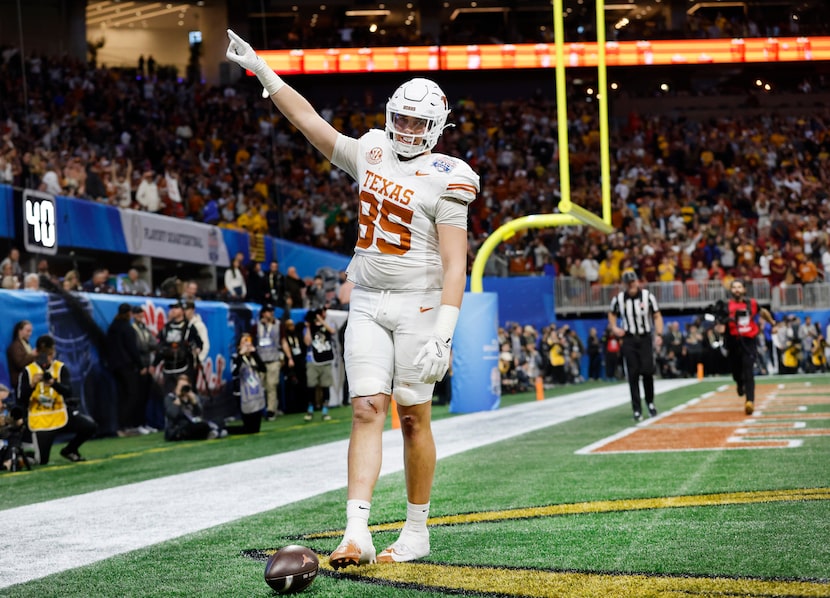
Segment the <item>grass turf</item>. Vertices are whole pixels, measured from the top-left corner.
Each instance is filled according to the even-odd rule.
[[[372,574],[342,575],[325,571],[303,595],[314,596],[419,597],[463,593],[476,596],[517,594],[527,596],[723,594],[740,595],[830,595],[830,546],[826,541],[830,501],[776,500],[747,504],[725,503],[681,508],[650,508],[593,513],[586,509],[572,514],[437,526],[432,529],[432,553],[426,562],[440,565],[433,578],[424,567],[403,582]],[[576,455],[575,451],[630,425],[630,408],[622,406],[441,460],[436,475],[431,517],[606,500],[631,501],[661,497],[826,487],[830,478],[829,437],[808,438],[800,448],[598,455]],[[85,567],[1,590],[1,596],[273,596],[262,580],[263,562],[246,556],[245,551],[274,549],[289,543],[303,543],[326,555],[340,539],[312,537],[314,533],[342,527],[345,490],[340,490]],[[346,438],[350,427],[348,409],[333,409],[333,422],[305,424],[295,415],[266,424],[260,436],[210,442],[165,444],[158,436],[97,440],[86,444],[84,454],[95,460],[86,464],[37,468],[33,472],[0,476],[2,506],[15,506]],[[380,479],[373,502],[372,523],[394,522],[403,516],[403,474],[394,474]],[[659,397],[660,410],[670,409],[724,383],[710,379]],[[505,566],[536,572],[590,572],[587,578],[559,580],[552,590],[535,577],[519,585],[520,573]],[[466,589],[452,565],[480,567],[474,577],[494,577],[482,589]],[[534,399],[530,394],[504,396],[503,407]],[[396,532],[377,532],[374,543],[380,547],[394,540]],[[679,581],[694,576],[706,578],[692,593]],[[791,386],[830,378],[774,378]],[[751,585],[784,579],[795,584],[784,587]],[[615,585],[593,585],[607,582],[595,573],[612,573]],[[435,418],[449,417],[445,408],[436,407]],[[722,588],[736,579],[749,581]],[[586,389],[581,385],[556,392]],[[827,424],[809,422],[811,428]]]

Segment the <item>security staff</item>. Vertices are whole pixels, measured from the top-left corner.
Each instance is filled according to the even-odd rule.
[[[642,418],[642,407],[639,384],[640,377],[642,377],[646,403],[651,417],[657,416],[657,412],[654,402],[654,348],[658,348],[662,345],[663,321],[656,299],[653,294],[646,289],[641,288],[636,273],[632,270],[628,270],[623,273],[623,282],[626,288],[613,297],[608,315],[608,320],[612,333],[622,339],[622,352],[627,378],[629,383],[634,421],[639,422]],[[618,323],[621,318],[622,328]]]
[[[758,316],[772,326],[777,326],[773,316],[767,309],[760,307],[755,299],[746,299],[746,291],[742,281],[737,279],[732,281],[730,288],[731,297],[728,303],[728,319],[726,324],[717,324],[717,332],[726,333],[725,341],[733,378],[736,383],[738,396],[746,395],[745,413],[750,416],[754,411],[755,390],[754,369],[757,357],[757,336],[761,330],[756,320]]]

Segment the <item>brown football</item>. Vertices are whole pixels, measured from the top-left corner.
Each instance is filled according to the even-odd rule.
[[[281,594],[297,593],[303,590],[313,582],[318,572],[319,561],[317,555],[309,548],[298,545],[289,545],[282,548],[269,557],[265,568],[264,577],[269,586]]]

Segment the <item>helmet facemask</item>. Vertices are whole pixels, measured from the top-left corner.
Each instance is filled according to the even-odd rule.
[[[396,153],[404,157],[413,157],[432,150],[446,126],[446,121],[450,111],[446,97],[438,86],[432,81],[417,77],[400,86],[386,104],[386,133]]]

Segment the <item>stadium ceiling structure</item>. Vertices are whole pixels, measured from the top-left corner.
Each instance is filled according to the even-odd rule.
[[[506,19],[537,19],[541,22],[549,22],[552,14],[551,0],[314,0],[247,0],[246,5],[249,18],[296,20],[309,26],[359,27],[374,24],[381,27],[419,26],[424,18],[437,19],[443,24],[466,22],[475,24],[476,20],[501,15]],[[232,0],[184,0],[152,2],[145,0],[87,0],[87,27],[117,28],[121,27],[166,29],[193,27],[193,16],[203,6]],[[606,19],[610,24],[623,19],[635,21],[665,18],[669,11],[682,11],[689,15],[714,11],[748,12],[754,9],[771,9],[796,15],[821,7],[826,0],[607,0],[605,4]],[[595,0],[563,0],[564,19],[593,18]]]

